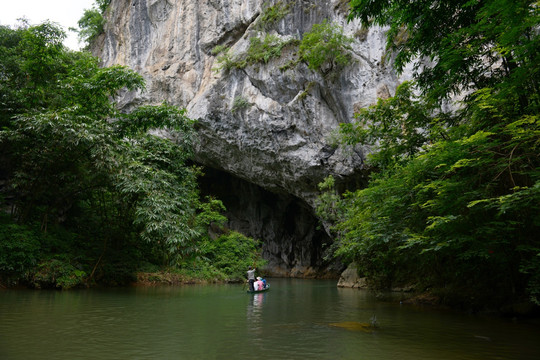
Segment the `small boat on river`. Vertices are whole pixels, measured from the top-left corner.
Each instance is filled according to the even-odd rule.
[[[251,293],[251,294],[264,292],[269,290],[270,286],[271,285],[267,283],[265,287],[265,288],[258,290],[253,290],[253,291],[248,289],[247,292],[247,293]]]

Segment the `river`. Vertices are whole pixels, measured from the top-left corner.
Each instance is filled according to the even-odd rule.
[[[269,279],[272,288],[266,293],[248,295],[242,285],[197,285],[166,287],[142,287],[62,291],[0,290],[0,360],[33,359],[334,359],[398,359],[402,360],[489,359],[540,359],[540,323],[478,316],[400,304],[398,300],[380,301],[371,292],[336,288],[335,281],[287,279]]]

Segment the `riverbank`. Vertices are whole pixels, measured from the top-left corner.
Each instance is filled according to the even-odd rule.
[[[488,296],[480,295],[478,291],[474,291],[467,287],[436,287],[426,288],[418,284],[405,284],[401,286],[396,286],[386,289],[377,289],[372,286],[367,278],[359,275],[356,264],[352,263],[348,267],[342,274],[337,285],[339,287],[359,289],[376,292],[378,298],[382,300],[398,301],[402,304],[443,309],[455,310],[466,313],[484,314],[488,315],[510,317],[540,317],[540,307],[526,298],[507,299],[499,298],[495,299]]]
[[[82,281],[76,286],[65,288],[60,286],[56,286],[51,282],[44,283],[28,282],[18,282],[11,284],[5,284],[0,281],[0,290],[23,289],[35,289],[39,290],[44,289],[70,290],[76,288],[115,288],[129,286],[141,287],[148,286],[167,286],[201,284],[217,284],[242,283],[243,279],[224,279],[218,276],[212,277],[208,275],[204,276],[188,273],[160,271],[154,272],[136,272],[131,278],[131,280],[123,283],[90,283]]]
[[[150,286],[173,285],[209,284],[228,283],[242,283],[242,279],[223,279],[217,278],[196,276],[191,274],[161,271],[157,272],[138,272],[136,275],[136,280],[131,284],[134,286]]]

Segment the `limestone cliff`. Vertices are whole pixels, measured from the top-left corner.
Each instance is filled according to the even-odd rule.
[[[317,222],[312,209],[318,182],[331,173],[343,184],[363,182],[364,154],[362,147],[346,151],[331,145],[330,136],[339,123],[352,121],[355,109],[375,103],[378,97],[388,97],[398,85],[398,78],[382,60],[384,53],[384,31],[380,29],[366,31],[356,22],[346,22],[347,0],[302,0],[278,1],[256,0],[113,0],[106,14],[105,32],[93,45],[93,52],[101,58],[105,66],[116,64],[126,65],[143,75],[147,82],[147,90],[142,93],[123,93],[122,104],[128,108],[131,104],[168,102],[188,109],[188,116],[198,120],[199,141],[196,150],[196,161],[208,167],[210,175],[205,179],[203,188],[218,195],[229,209],[232,226],[264,241],[264,253],[274,273],[297,276],[333,275],[337,270],[322,259],[326,248],[331,241],[323,231],[317,229]],[[320,71],[310,70],[304,62],[298,62],[298,47],[294,42],[324,20],[342,26],[346,35],[354,38],[350,51],[350,64],[340,69],[327,68]],[[246,52],[253,37],[263,38],[269,34],[292,45],[284,46],[280,55],[263,62],[225,69],[218,61],[217,47],[228,48],[230,54],[240,55]],[[270,10],[280,14],[270,18]]]

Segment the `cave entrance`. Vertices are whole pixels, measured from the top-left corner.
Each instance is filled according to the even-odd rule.
[[[342,268],[341,264],[324,260],[332,241],[328,235],[319,227],[319,223],[311,208],[303,201],[294,196],[284,193],[275,193],[225,172],[213,168],[205,167],[199,181],[202,196],[212,196],[222,201],[227,210],[225,214],[229,220],[228,227],[245,235],[262,241],[262,254],[264,259],[268,261],[267,271],[270,276],[322,278],[337,278]]]

